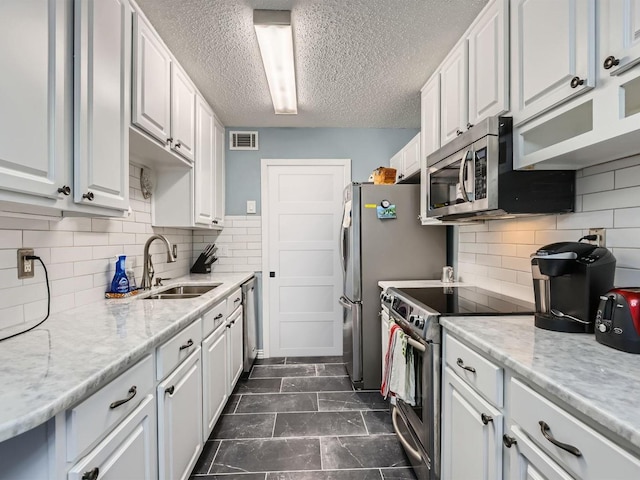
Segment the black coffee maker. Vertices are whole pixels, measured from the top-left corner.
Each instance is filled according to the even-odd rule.
[[[600,297],[612,288],[615,274],[616,259],[608,249],[587,243],[573,242],[559,242],[542,247],[531,258],[536,310],[535,315],[535,325],[540,328],[556,331],[582,333],[594,333],[594,324]]]

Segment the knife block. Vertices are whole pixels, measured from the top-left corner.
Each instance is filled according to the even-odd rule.
[[[191,268],[190,273],[198,273],[205,274],[211,272],[211,264],[205,263],[208,257],[208,256],[201,253]],[[215,262],[215,256],[213,260]]]

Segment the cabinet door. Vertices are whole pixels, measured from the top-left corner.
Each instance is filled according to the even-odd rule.
[[[171,108],[170,104],[171,66],[170,54],[152,28],[140,15],[136,14],[133,20],[134,35],[133,50],[134,59],[133,82],[132,123],[138,126],[157,139],[164,145],[170,139],[170,122]]]
[[[551,109],[567,100],[585,92],[595,86],[595,34],[595,0],[517,0],[512,2],[511,19],[512,30],[511,35],[513,106],[514,124],[519,124]]]
[[[440,70],[441,84],[441,102],[440,111],[441,145],[445,144],[461,133],[466,129],[468,113],[468,62],[467,43],[463,42],[453,49],[443,63]]]
[[[214,169],[214,215],[213,224],[214,228],[223,228],[225,215],[225,127],[216,119],[214,120],[215,128],[215,146]]]
[[[0,77],[0,189],[54,199],[52,204],[64,195],[57,189],[71,186],[72,129],[72,48],[70,30],[73,20],[72,2],[53,0],[0,1],[0,63],[2,70]]]
[[[495,0],[486,7],[475,21],[468,37],[469,61],[469,123],[473,125],[485,118],[498,115],[508,110],[508,21],[508,0]]]
[[[210,227],[214,218],[214,201],[213,197],[215,188],[214,164],[215,156],[215,139],[214,116],[213,112],[205,101],[198,95],[196,98],[196,156],[194,164],[195,184],[195,223]]]
[[[396,169],[396,182],[401,180],[404,178],[403,157],[403,151],[401,150],[393,156],[390,160],[390,168]]]
[[[242,308],[238,308],[229,318],[227,325],[228,332],[227,332],[229,356],[229,388],[228,392],[230,395],[243,370],[243,327]]]
[[[426,157],[432,153],[440,147],[440,75],[435,75],[425,86],[421,93],[421,162],[426,162]]]
[[[607,10],[608,22],[600,25],[605,34],[605,44],[600,52],[600,67],[612,75],[616,75],[622,73],[640,62],[640,0],[605,0],[601,8]],[[613,62],[604,62],[608,56],[614,56]]]
[[[506,450],[510,456],[510,471],[505,473],[505,478],[512,480],[569,480],[573,478],[562,469],[561,467],[538,448],[528,438],[517,426],[513,426],[505,436],[510,440],[515,442]]]
[[[203,398],[203,411],[204,415],[203,430],[203,439],[205,442],[213,429],[218,418],[227,401],[228,397],[227,386],[229,382],[227,378],[228,370],[228,357],[226,333],[227,329],[223,324],[219,328],[203,341],[202,346]]]
[[[145,397],[137,408],[125,419],[101,442],[86,456],[77,463],[68,473],[68,480],[84,480],[88,478],[98,478],[102,480],[119,480],[129,478],[143,480],[153,480],[157,478],[157,459],[156,418],[155,397],[151,393]]]
[[[502,443],[503,415],[488,403],[477,393],[462,381],[450,368],[446,366],[443,380],[442,433],[442,478],[453,480],[467,480],[471,478],[486,480],[500,480],[502,476]]]
[[[420,134],[417,134],[405,147],[402,152],[403,154],[403,173],[404,177],[408,177],[414,174],[420,170]]]
[[[75,101],[74,202],[122,210],[129,208],[129,128],[130,118],[131,30],[132,13],[128,0],[88,0],[75,2]]]
[[[195,101],[196,93],[195,88],[186,74],[174,61],[171,65],[171,115],[172,149],[189,160],[194,161],[195,127]]]
[[[194,467],[203,446],[202,431],[202,382],[200,348],[198,347],[167,379],[159,384],[157,392],[158,400],[158,436],[159,480],[186,480]]]

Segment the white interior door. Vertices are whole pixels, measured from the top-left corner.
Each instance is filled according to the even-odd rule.
[[[350,160],[262,160],[263,252],[263,267],[265,282],[265,294],[264,339],[265,355],[274,357],[291,356],[342,355],[342,309],[337,301],[341,294],[342,284],[338,245],[338,236],[342,219],[342,193],[351,176]]]

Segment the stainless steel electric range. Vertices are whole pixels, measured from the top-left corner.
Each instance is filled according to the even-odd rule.
[[[390,318],[403,328],[404,332],[410,336],[416,359],[415,365],[416,405],[412,406],[398,399],[392,410],[392,418],[395,430],[420,480],[438,480],[440,476],[440,421],[441,365],[441,329],[438,318],[445,316],[482,316],[509,315],[532,315],[535,309],[535,304],[476,287],[460,286],[444,286],[442,287],[408,288],[389,288],[381,296],[382,302],[389,308]]]

